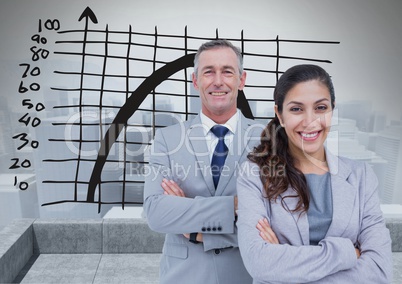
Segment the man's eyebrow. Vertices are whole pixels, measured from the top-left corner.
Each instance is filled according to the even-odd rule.
[[[211,69],[214,67],[211,65],[207,66],[205,66],[200,70]]]
[[[231,65],[227,65],[223,66],[222,70],[229,70],[235,72],[237,72],[237,68]]]
[[[234,66],[230,65],[225,65],[221,68],[223,69],[227,69],[236,70],[236,68]],[[208,65],[203,67],[202,68],[201,70],[209,69],[213,69],[216,67],[212,65]]]

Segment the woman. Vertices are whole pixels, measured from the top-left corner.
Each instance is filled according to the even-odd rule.
[[[256,283],[390,283],[392,279],[392,263],[391,240],[380,209],[377,187],[377,180],[370,166],[364,163],[332,155],[324,146],[331,124],[332,112],[335,105],[334,90],[330,76],[321,67],[313,65],[298,65],[287,70],[280,78],[274,91],[275,109],[275,117],[266,127],[261,136],[261,143],[248,156],[249,160],[242,165],[242,175],[238,177],[237,185],[238,197],[238,235],[240,251],[246,267]]]

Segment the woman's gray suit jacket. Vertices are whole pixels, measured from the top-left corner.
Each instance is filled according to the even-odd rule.
[[[281,202],[289,209],[294,209],[298,199],[292,196],[295,192],[291,187],[274,202],[268,202],[264,195],[257,165],[248,161],[241,167],[244,175],[238,178],[237,190],[239,199],[238,222],[238,234],[240,250],[246,267],[254,279],[254,283],[374,283],[390,283],[392,278],[392,258],[390,234],[386,227],[380,208],[376,176],[368,164],[334,156],[326,150],[326,155],[331,176],[333,207],[333,219],[325,238],[316,246],[309,246],[309,227],[307,215],[298,213],[290,213],[282,206]],[[279,240],[280,245],[267,244],[259,235],[256,225],[259,219],[266,217]],[[354,246],[358,246],[361,251],[361,257],[357,259]]]

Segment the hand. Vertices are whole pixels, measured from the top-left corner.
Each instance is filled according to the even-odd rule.
[[[360,258],[361,254],[359,241],[358,241],[354,244],[355,250],[355,252],[358,260]]]
[[[203,237],[202,233],[197,233],[196,241],[197,240],[199,242],[203,242]],[[190,234],[183,234],[185,238],[186,237],[188,239],[190,238]]]
[[[357,248],[355,248],[355,250],[357,258],[358,260],[360,258],[361,254],[360,250]]]
[[[279,244],[279,242],[267,219],[265,218],[259,220],[257,225],[256,228],[260,231],[260,235],[262,239],[271,244]]]
[[[181,197],[185,197],[185,195],[183,191],[177,184],[177,183],[172,180],[163,179],[162,183],[161,185],[164,190],[164,194],[167,195],[177,196]]]
[[[234,197],[234,210],[235,216],[237,216],[238,202],[238,198],[236,194]]]

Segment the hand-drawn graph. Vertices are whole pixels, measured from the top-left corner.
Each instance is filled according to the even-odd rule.
[[[71,184],[75,198],[52,201],[41,205],[46,206],[69,202],[98,204],[99,213],[103,204],[119,204],[123,207],[128,204],[142,204],[141,200],[131,200],[127,198],[127,187],[132,184],[141,186],[143,182],[143,165],[148,164],[143,150],[149,146],[156,129],[173,123],[179,120],[186,120],[199,111],[198,94],[191,88],[191,77],[194,55],[199,45],[208,40],[221,37],[217,28],[212,36],[191,36],[185,26],[183,35],[159,33],[156,26],[154,33],[136,32],[130,25],[127,31],[110,30],[108,25],[99,28],[97,17],[88,6],[78,19],[85,27],[79,30],[60,30],[57,34],[75,36],[75,40],[58,40],[55,45],[61,48],[55,54],[80,60],[80,70],[55,70],[56,75],[77,78],[75,87],[52,87],[53,91],[62,92],[68,95],[79,95],[74,103],[54,106],[58,109],[76,109],[79,119],[63,122],[53,122],[52,125],[63,126],[78,134],[77,138],[49,139],[52,143],[75,143],[77,149],[76,158],[62,159],[46,158],[42,163],[75,163],[75,179],[65,180],[48,177],[42,183],[63,184]],[[340,44],[335,41],[323,41],[280,39],[280,37],[265,39],[246,38],[241,30],[239,38],[226,38],[241,48],[245,61],[245,70],[251,77],[264,78],[256,83],[247,84],[244,91],[239,92],[238,105],[245,116],[266,121],[271,118],[268,114],[259,115],[254,108],[257,103],[272,103],[272,90],[278,78],[283,71],[280,65],[299,64],[303,62],[315,62],[321,64],[330,64],[330,60],[312,57],[294,56],[282,53],[281,47],[302,45],[307,46]],[[114,184],[122,187],[120,200],[109,201],[102,197],[102,188],[107,184]],[[117,164],[121,172],[120,178],[109,179],[102,176],[107,164]],[[96,156],[89,158],[82,154],[87,144],[98,144]],[[97,128],[99,139],[85,139],[85,131],[88,127]],[[84,162],[90,163],[92,167],[88,175],[83,180],[81,167]],[[84,121],[83,117],[90,109],[98,115],[90,122]],[[79,185],[86,185],[86,199],[79,198]],[[89,62],[97,59],[101,67],[93,71]],[[120,103],[107,104],[111,97],[118,98]],[[130,155],[129,148],[137,148],[136,155]],[[111,153],[113,147],[118,148],[118,152]],[[176,103],[170,104],[167,99],[171,99]],[[117,65],[121,68],[110,68]],[[138,138],[130,139],[133,135]]]

